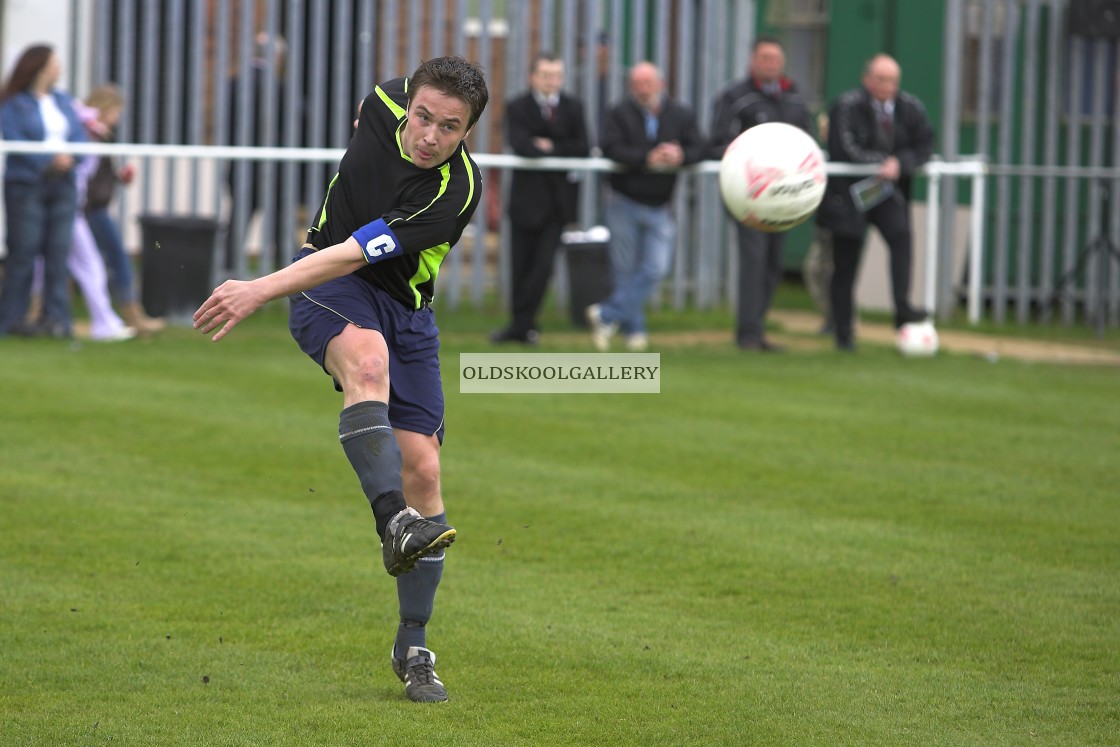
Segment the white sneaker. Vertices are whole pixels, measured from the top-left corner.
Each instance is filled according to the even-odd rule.
[[[601,315],[601,309],[599,304],[592,304],[587,307],[586,316],[591,328],[591,336],[593,347],[600,352],[604,352],[609,349],[611,337],[617,332],[618,327],[617,323],[603,323]]]
[[[628,351],[635,352],[645,352],[649,347],[649,341],[648,336],[644,333],[635,333],[626,336],[625,344]]]

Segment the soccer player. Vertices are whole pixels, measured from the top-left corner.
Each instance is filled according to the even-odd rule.
[[[434,672],[435,655],[426,647],[425,631],[443,569],[444,549],[455,539],[455,529],[448,525],[440,489],[439,452],[444,432],[444,404],[438,357],[438,332],[430,305],[441,262],[468,224],[483,194],[480,173],[463,142],[487,105],[488,93],[482,69],[460,58],[442,57],[422,63],[410,78],[381,83],[362,103],[354,133],[303,247],[291,265],[253,281],[226,281],[195,311],[194,326],[217,341],[267,301],[291,297],[290,331],[301,348],[332,377],[344,400],[339,423],[340,442],[372,507],[387,572],[397,578],[400,618],[391,664],[413,702],[447,701],[446,689]]]

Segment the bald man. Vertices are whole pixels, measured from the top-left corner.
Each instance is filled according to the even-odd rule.
[[[602,147],[604,156],[623,166],[624,170],[610,173],[607,200],[607,222],[611,232],[610,253],[613,287],[611,297],[586,309],[595,349],[608,350],[614,333],[621,332],[628,350],[641,351],[649,348],[644,306],[670,268],[675,241],[675,224],[670,206],[679,168],[702,160],[707,149],[691,110],[666,96],[662,72],[651,62],[639,62],[629,72],[629,96],[610,109],[604,124]]]
[[[863,177],[830,177],[822,204],[817,214],[817,224],[833,234],[833,273],[830,290],[836,346],[843,351],[854,351],[853,320],[853,299],[855,279],[868,226],[874,225],[889,247],[895,326],[925,319],[928,313],[909,304],[912,252],[910,207],[911,177],[933,155],[934,129],[920,100],[901,90],[901,67],[887,54],[876,55],[865,64],[861,86],[842,94],[830,109],[828,145],[830,161],[877,165],[877,173],[890,195],[875,205],[856,206],[850,187]]]

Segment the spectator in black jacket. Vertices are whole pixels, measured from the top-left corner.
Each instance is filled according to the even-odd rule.
[[[607,201],[607,219],[611,234],[610,250],[613,290],[609,299],[587,308],[594,346],[601,351],[608,349],[611,336],[620,329],[630,351],[641,351],[649,347],[643,307],[670,268],[675,242],[675,226],[670,205],[679,167],[701,161],[708,148],[701,136],[692,111],[665,95],[663,78],[658,68],[650,62],[640,62],[632,68],[629,78],[630,97],[611,108],[605,121],[602,143],[603,155],[626,168],[610,174]]]
[[[733,83],[719,94],[714,109],[710,157],[720,159],[728,145],[741,133],[754,126],[768,122],[785,122],[812,134],[812,120],[808,109],[794,82],[784,76],[785,54],[780,41],[772,37],[760,36],[753,44],[749,73],[746,79]],[[738,229],[738,277],[736,343],[741,349],[762,352],[773,352],[781,349],[766,339],[764,332],[765,317],[783,270],[782,256],[785,240],[785,233],[764,233],[739,224]]]
[[[890,250],[890,269],[896,326],[925,319],[928,313],[909,304],[911,273],[911,224],[909,210],[911,175],[933,155],[934,132],[923,105],[916,97],[900,90],[901,68],[895,60],[884,53],[872,58],[865,66],[861,86],[842,94],[830,110],[828,146],[831,161],[878,165],[878,177],[886,188],[878,193],[886,198],[874,205],[856,206],[850,189],[861,177],[830,177],[817,218],[818,225],[832,232],[834,267],[830,290],[836,344],[840,350],[853,350],[853,287],[868,224],[878,228]]]
[[[555,170],[517,169],[512,171],[508,210],[511,226],[511,317],[509,325],[491,334],[491,342],[533,345],[538,341],[537,317],[552,274],[555,257],[564,227],[577,219],[579,184],[574,174]],[[529,78],[530,89],[507,102],[505,115],[508,141],[513,154],[527,158],[556,157],[586,157],[590,151],[583,103],[579,99],[564,92],[565,69],[563,61],[551,52],[540,52],[533,60]]]

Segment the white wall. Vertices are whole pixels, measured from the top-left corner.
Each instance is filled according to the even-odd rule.
[[[876,311],[893,312],[893,305],[889,274],[889,250],[876,229],[871,228],[865,245],[855,291],[855,300],[857,307]],[[910,299],[912,305],[925,308],[926,271],[927,251],[926,233],[928,222],[927,203],[912,203],[911,209],[912,225],[912,277]],[[958,206],[954,219],[955,233],[951,245],[953,254],[951,283],[956,286],[962,278],[965,264],[967,260],[971,209],[965,206]]]
[[[28,46],[38,43],[51,44],[59,54],[63,65],[63,76],[59,86],[69,89],[72,83],[69,79],[69,62],[67,58],[71,41],[71,0],[7,0],[0,3],[0,10],[3,14],[3,33],[0,39],[0,60],[2,60],[5,78],[21,52]]]

